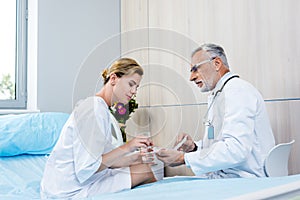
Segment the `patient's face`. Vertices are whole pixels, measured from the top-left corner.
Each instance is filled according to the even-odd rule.
[[[124,104],[127,104],[132,97],[137,93],[137,88],[139,87],[142,76],[136,73],[135,73],[131,75],[125,75],[120,78],[117,79],[116,84],[113,89],[113,94],[114,102],[120,102]]]

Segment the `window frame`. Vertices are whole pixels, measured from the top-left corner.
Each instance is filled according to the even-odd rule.
[[[0,100],[0,109],[27,109],[27,45],[28,23],[28,0],[16,0],[16,55],[15,60],[16,58],[15,67],[15,99]]]

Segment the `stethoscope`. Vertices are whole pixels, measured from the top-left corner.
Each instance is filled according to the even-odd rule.
[[[239,78],[239,76],[237,75],[233,75],[235,76],[232,76],[226,80],[220,89],[216,91],[211,102],[211,103],[208,108],[205,115],[204,115],[203,119],[203,123],[207,128],[207,138],[210,139],[214,139],[214,126],[212,125],[212,121],[211,121],[207,119],[208,115],[209,112],[211,108],[214,103],[217,96],[217,95],[223,91],[223,89],[228,82],[232,79],[235,78]]]

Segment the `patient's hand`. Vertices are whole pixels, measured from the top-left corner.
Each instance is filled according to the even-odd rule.
[[[154,154],[150,152],[135,151],[133,152],[126,154],[128,155],[123,156],[115,161],[111,167],[112,168],[116,168],[127,167],[140,164],[150,164],[150,165],[154,164]]]
[[[153,164],[154,157],[153,154],[155,153],[148,152],[148,147],[154,146],[153,145],[152,140],[146,137],[136,137],[131,140],[125,144],[121,145],[120,147],[116,148],[109,152],[102,155],[102,161],[98,171],[102,171],[103,169],[110,168],[117,168],[126,167],[139,164],[146,163]]]
[[[138,149],[147,149],[149,145],[150,146],[153,146],[153,144],[152,140],[148,137],[143,136],[140,136],[136,137],[132,139],[125,144],[121,146],[122,149],[126,149],[124,150],[128,152],[133,152],[137,150]]]

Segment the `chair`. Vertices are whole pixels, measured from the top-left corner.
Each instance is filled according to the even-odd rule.
[[[265,160],[264,165],[264,170],[267,177],[271,177],[286,176],[288,175],[288,162],[291,149],[292,145],[295,141],[295,140],[290,141],[292,142],[286,143],[282,143],[278,144],[271,149],[268,154]]]

